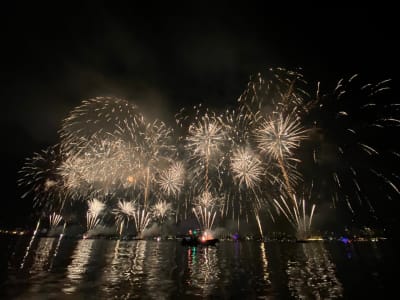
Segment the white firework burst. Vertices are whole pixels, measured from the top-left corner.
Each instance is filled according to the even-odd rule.
[[[171,214],[172,214],[172,207],[171,203],[167,203],[166,201],[158,201],[152,208],[152,213],[154,218],[158,219],[161,223],[164,222],[167,217]]]
[[[87,229],[88,231],[95,228],[98,224],[100,221],[99,217],[102,212],[105,208],[105,204],[101,201],[97,199],[93,199],[88,201],[87,221]]]
[[[231,161],[231,168],[233,175],[234,180],[238,182],[239,186],[245,184],[247,188],[254,189],[261,181],[261,177],[263,174],[263,170],[261,161],[251,151],[247,149],[237,149],[233,154]]]
[[[201,120],[194,124],[189,127],[189,134],[187,138],[187,148],[192,154],[195,157],[208,160],[212,155],[220,152],[220,147],[224,144],[225,140],[225,135],[223,131],[223,128],[215,118],[211,118],[206,115],[200,119]]]
[[[157,181],[160,186],[160,188],[162,192],[169,196],[170,195],[178,195],[178,194],[181,190],[184,184],[184,176],[185,174],[183,164],[180,162],[176,162],[172,164],[172,165],[169,169],[162,171]]]
[[[263,122],[260,127],[256,130],[255,135],[258,146],[261,152],[266,154],[277,160],[280,160],[293,155],[293,150],[300,146],[300,142],[306,138],[307,130],[303,128],[299,120],[292,115],[289,115],[285,117],[280,113],[276,118],[271,118]]]

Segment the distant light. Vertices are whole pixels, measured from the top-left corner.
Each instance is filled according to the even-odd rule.
[[[345,237],[341,237],[339,240],[343,242],[345,244],[347,244],[351,242],[349,238]]]

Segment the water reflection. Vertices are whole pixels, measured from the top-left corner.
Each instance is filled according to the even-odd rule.
[[[0,299],[192,299],[197,298],[246,299],[273,298],[282,299],[295,298],[308,299],[355,298],[364,296],[381,295],[389,286],[394,286],[392,273],[386,272],[397,253],[380,244],[374,245],[363,243],[346,246],[336,243],[310,243],[306,244],[245,241],[237,242],[223,241],[216,247],[184,247],[177,241],[146,241],[82,240],[47,238],[37,238],[33,244],[26,238],[13,244],[20,248],[5,247],[10,253],[2,252],[3,257],[13,252],[6,274],[7,278],[0,290]],[[20,268],[28,243],[30,250],[23,268]],[[352,258],[348,259],[347,253],[351,253]]]
[[[177,267],[174,258],[176,251],[176,247],[181,245],[171,242],[164,241],[162,242],[155,242],[149,252],[146,263],[146,272],[148,275],[146,282],[147,293],[156,299],[165,299],[176,290],[176,285],[173,279],[173,274]]]
[[[219,278],[221,272],[219,268],[218,261],[217,248],[213,247],[187,247],[187,278],[186,282],[189,287],[187,294],[193,294],[197,296],[208,296],[213,294],[219,283]]]
[[[86,240],[84,239],[79,241],[73,255],[73,259],[67,269],[67,277],[66,275],[68,281],[62,290],[68,294],[75,292],[83,278],[84,273],[86,272],[90,256],[95,240]]]
[[[102,287],[101,282],[103,271],[107,264],[107,256],[112,250],[112,244],[106,240],[84,240],[79,241],[72,256],[72,260],[67,267],[66,282],[64,285],[63,292],[67,294],[74,294],[78,293],[92,298],[96,295],[100,295],[102,293],[101,288]]]
[[[322,299],[343,298],[343,290],[342,285],[335,275],[335,265],[331,262],[329,253],[324,246],[323,243],[304,243],[297,246],[301,247],[297,249],[295,258],[289,259],[287,267],[288,283],[288,287],[293,297],[303,299]]]
[[[265,243],[261,241],[260,246],[260,253],[262,265],[262,275],[263,281],[262,285],[263,289],[263,292],[268,291],[270,291],[271,287],[270,274],[269,276],[268,265],[268,261],[266,251]]]
[[[39,240],[39,241],[36,248],[32,253],[33,257],[32,258],[32,266],[26,265],[25,264],[25,268],[29,269],[32,274],[38,273],[45,270],[49,269],[49,264],[51,260],[50,256],[52,251],[56,246],[58,239],[50,238],[43,238]]]
[[[112,258],[106,270],[104,271],[102,280],[104,285],[104,291],[111,296],[115,295],[115,291],[118,290],[120,299],[127,299],[138,298],[143,292],[143,283],[145,278],[144,263],[146,255],[146,245],[147,241],[141,240],[136,242],[118,241],[115,242],[114,250],[112,253]]]

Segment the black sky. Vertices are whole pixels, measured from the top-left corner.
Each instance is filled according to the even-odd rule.
[[[303,8],[305,12],[300,9],[274,8],[268,5],[236,8],[235,13],[226,7],[217,14],[215,7],[193,8],[189,14],[179,13],[179,7],[166,9],[160,8],[144,9],[138,6],[127,6],[88,4],[78,7],[39,7],[36,3],[28,7],[23,5],[4,8],[2,12],[1,61],[2,134],[3,186],[2,204],[6,209],[0,211],[0,226],[22,226],[31,205],[19,200],[20,193],[16,186],[17,172],[26,156],[57,142],[57,133],[61,121],[81,100],[96,96],[111,95],[125,98],[140,105],[146,111],[152,111],[163,119],[172,116],[179,108],[202,102],[211,107],[222,107],[234,104],[251,75],[270,67],[302,68],[303,72],[310,81],[320,80],[331,88],[343,76],[359,73],[367,80],[394,78],[399,54],[396,10],[389,7],[369,7],[317,9]]]

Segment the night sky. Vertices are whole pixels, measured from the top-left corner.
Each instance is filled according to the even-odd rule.
[[[215,108],[235,105],[235,101],[245,88],[250,76],[271,67],[302,68],[307,79],[312,82],[321,80],[325,86],[332,88],[340,78],[360,73],[366,81],[394,78],[398,61],[398,39],[396,10],[392,8],[369,7],[324,9],[307,9],[303,14],[300,9],[274,8],[266,5],[234,8],[196,7],[183,15],[178,9],[155,7],[145,9],[138,6],[99,5],[94,3],[77,8],[61,7],[18,6],[2,9],[1,63],[2,138],[1,155],[3,168],[2,207],[0,211],[0,227],[24,226],[31,210],[31,202],[19,199],[21,194],[16,185],[17,173],[27,156],[57,142],[61,121],[69,111],[85,99],[97,96],[117,96],[138,104],[143,110],[168,121],[179,108],[199,103]]]

